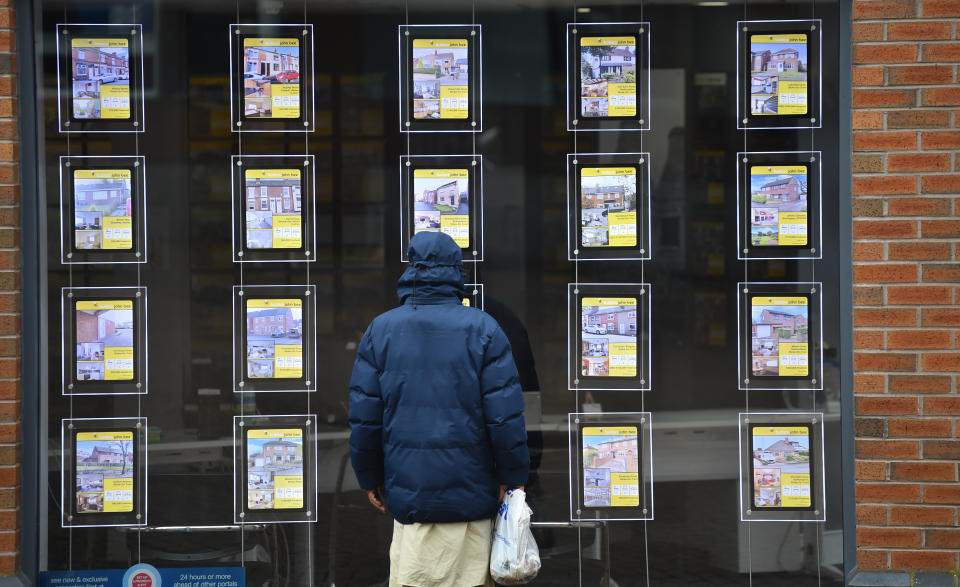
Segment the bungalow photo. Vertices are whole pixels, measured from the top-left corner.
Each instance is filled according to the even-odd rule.
[[[753,297],[751,303],[751,374],[758,376],[806,376],[809,371],[808,358],[809,318],[807,297]]]
[[[85,300],[76,302],[76,340],[75,357],[78,381],[93,381],[106,380],[121,381],[134,379],[134,325],[133,302],[129,300]]]
[[[752,450],[754,507],[807,507],[811,505],[811,480],[809,427],[774,427],[756,426],[752,432]]]
[[[462,248],[469,247],[470,237],[469,208],[470,204],[469,189],[469,171],[465,169],[415,169],[413,175],[413,209],[412,213],[414,234],[421,232],[442,232],[450,236]]]
[[[807,168],[803,166],[751,166],[750,171],[750,207],[751,245],[756,246],[803,246],[808,244],[808,198]]]
[[[78,513],[105,512],[133,512],[133,476],[133,433],[124,431],[105,431],[103,432],[82,432],[77,434],[75,449],[76,466],[75,471],[76,509]]]
[[[637,220],[636,167],[600,167],[598,168],[581,168],[580,173],[581,245],[587,247],[616,246],[635,246],[637,242]]]
[[[581,375],[595,377],[619,376],[632,377],[637,375],[637,315],[636,298],[583,298],[581,302],[580,349]]]
[[[119,38],[106,39],[76,38],[71,41],[72,116],[77,119],[125,119],[130,117],[130,97],[129,82],[130,72],[128,40]]]
[[[303,434],[300,428],[290,429],[254,429],[249,431],[247,437],[247,508],[252,510],[275,509],[298,509],[303,507],[304,500],[303,451]]]
[[[243,74],[244,116],[251,118],[300,118],[300,52],[299,40],[295,38],[254,38],[248,37],[243,40]]]
[[[89,169],[83,170],[74,170],[73,193],[74,225],[74,247],[80,250],[106,250],[133,249],[132,233],[133,222],[132,215],[132,175],[130,170]]]
[[[293,249],[302,247],[302,189],[300,169],[249,169],[245,171],[246,245],[247,249]]]
[[[260,299],[247,299],[246,308],[246,343],[247,352],[246,363],[247,378],[269,379],[298,378],[303,377],[302,313],[302,301],[298,299]]]
[[[580,112],[583,117],[628,117],[635,116],[637,111],[636,58],[636,38],[628,36],[614,37],[582,37],[580,43]]]
[[[469,43],[467,39],[414,39],[411,56],[413,113],[414,119],[466,119],[469,115]]]
[[[584,427],[581,435],[583,462],[584,506],[589,507],[610,507],[635,506],[639,504],[639,447],[636,427],[605,428],[601,427]]]
[[[750,37],[750,63],[751,113],[755,115],[801,115],[807,113],[807,77],[808,73],[807,48],[807,34],[757,34]]]

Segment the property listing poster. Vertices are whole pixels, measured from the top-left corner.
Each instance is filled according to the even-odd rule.
[[[808,363],[809,351],[809,302],[807,297],[798,296],[770,297],[751,297],[751,322],[752,374],[756,376],[807,376],[810,372]]]
[[[469,59],[468,54],[469,44],[467,39],[421,39],[413,39],[412,57],[413,93],[413,117],[420,120],[439,119],[466,119],[469,115]]]
[[[246,311],[247,347],[247,374],[248,378],[271,379],[297,379],[303,377],[302,312],[302,299],[261,299],[247,299]]]
[[[580,41],[580,89],[581,115],[585,117],[632,117],[637,115],[637,73],[636,56],[637,42],[634,36],[614,36],[610,37],[583,37]]]
[[[246,248],[251,249],[299,249],[303,246],[302,221],[301,171],[297,169],[246,169],[245,174],[246,208]]]
[[[413,213],[414,234],[425,231],[442,232],[450,236],[462,249],[470,246],[470,223],[469,212],[470,202],[468,169],[414,169],[413,189],[414,193]]]
[[[812,506],[810,453],[810,429],[806,426],[752,426],[753,506],[757,508],[808,508]]]
[[[244,59],[243,70],[244,116],[251,118],[297,119],[301,117],[300,86],[300,41],[296,38],[258,38],[246,37],[243,41],[243,51]]]
[[[299,509],[304,507],[303,438],[303,430],[299,428],[287,428],[269,429],[250,429],[247,434],[247,508],[251,510],[276,509]]]
[[[581,179],[581,244],[585,247],[632,247],[637,245],[637,228],[636,167],[585,167],[580,169]]]
[[[581,372],[582,376],[605,377],[635,377],[637,373],[638,356],[637,349],[637,298],[594,298],[584,297],[581,301]]]
[[[750,36],[750,62],[751,115],[803,115],[808,113],[808,77],[807,34],[756,34]]]
[[[76,433],[75,456],[75,465],[76,509],[77,513],[121,513],[132,512],[134,508],[134,488],[133,467],[134,431],[101,431],[99,432],[80,432]]]
[[[127,119],[131,118],[130,71],[129,44],[128,39],[116,38],[74,38],[71,42],[72,116],[76,119]]]
[[[82,300],[76,302],[76,376],[78,381],[133,381],[134,375],[134,302],[130,300]]]
[[[81,250],[131,250],[133,246],[132,176],[130,169],[75,169],[74,173],[73,190],[74,228],[74,238],[75,248]]]
[[[750,194],[751,242],[753,246],[804,246],[808,244],[808,192],[807,167],[800,165],[792,166],[750,166]]]
[[[623,426],[619,427],[583,427],[581,433],[583,457],[583,506],[588,507],[639,507],[640,501],[638,432],[636,426]]]

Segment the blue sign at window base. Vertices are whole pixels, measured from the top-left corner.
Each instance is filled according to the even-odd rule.
[[[146,564],[139,564],[127,569],[60,571],[49,571],[40,574],[39,587],[245,587],[245,576],[243,567],[156,568]]]

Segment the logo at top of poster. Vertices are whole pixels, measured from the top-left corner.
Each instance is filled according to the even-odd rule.
[[[147,564],[138,564],[129,568],[124,575],[122,583],[123,587],[161,587],[162,582],[159,571],[151,565]]]

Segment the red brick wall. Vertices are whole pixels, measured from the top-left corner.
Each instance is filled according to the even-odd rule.
[[[853,216],[856,430],[856,480],[858,565],[861,570],[957,569],[960,546],[958,462],[960,455],[960,264],[960,86],[958,82],[960,0],[853,0]]]
[[[12,0],[0,0],[0,574],[12,574],[19,568],[19,500],[21,440],[20,415],[20,315],[19,184],[19,154],[17,110],[17,86],[14,27],[15,18]]]

